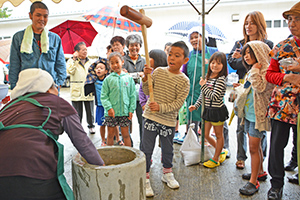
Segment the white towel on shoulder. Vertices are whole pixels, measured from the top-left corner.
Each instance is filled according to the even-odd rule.
[[[32,25],[30,25],[26,28],[21,45],[21,49],[20,52],[22,53],[26,53],[30,54],[33,52],[32,47],[33,38],[34,34],[32,29]],[[49,49],[49,43],[48,30],[46,29],[44,29],[41,35],[41,47],[42,53],[47,53]]]

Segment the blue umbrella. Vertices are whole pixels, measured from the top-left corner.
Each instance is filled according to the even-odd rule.
[[[186,37],[188,36],[191,30],[195,30],[197,27],[201,32],[200,23],[201,22],[193,21],[182,21],[177,23],[170,28],[168,30],[167,34],[175,34],[180,35]],[[206,36],[220,40],[224,40],[227,39],[220,29],[215,26],[209,24],[205,24],[205,30],[207,31],[208,35],[206,35]]]

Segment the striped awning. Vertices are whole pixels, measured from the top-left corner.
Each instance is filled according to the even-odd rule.
[[[10,2],[12,5],[16,7],[20,5],[24,0],[0,0],[0,8],[2,7],[5,2]],[[63,0],[51,0],[56,3],[59,3]],[[40,0],[30,0],[31,2],[38,1]],[[76,0],[75,1],[79,2],[82,0]]]

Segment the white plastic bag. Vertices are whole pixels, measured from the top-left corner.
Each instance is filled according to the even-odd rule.
[[[183,158],[185,166],[188,166],[200,163],[201,159],[201,144],[198,142],[197,137],[193,129],[195,125],[193,122],[189,127],[188,132],[180,149],[181,154]],[[204,161],[206,161],[213,157],[214,152],[214,148],[210,146],[205,146],[204,151]]]

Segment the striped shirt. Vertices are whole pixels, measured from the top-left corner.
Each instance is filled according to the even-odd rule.
[[[182,73],[178,74],[174,74],[170,72],[167,67],[159,67],[155,69],[152,75],[153,85],[153,89],[154,101],[159,104],[159,112],[151,112],[149,107],[150,99],[148,99],[143,116],[146,118],[166,126],[175,127],[178,113],[179,110],[182,106],[189,92],[189,80],[186,75]],[[149,95],[148,85],[148,81],[142,83],[144,94]]]
[[[223,98],[225,94],[226,90],[226,80],[225,76],[222,76],[216,79],[209,79],[206,84],[201,87],[201,92],[199,97],[196,103],[195,102],[195,107],[198,109],[200,106],[202,102],[202,91],[205,97],[205,107],[210,107],[219,108],[223,106],[224,105]]]

